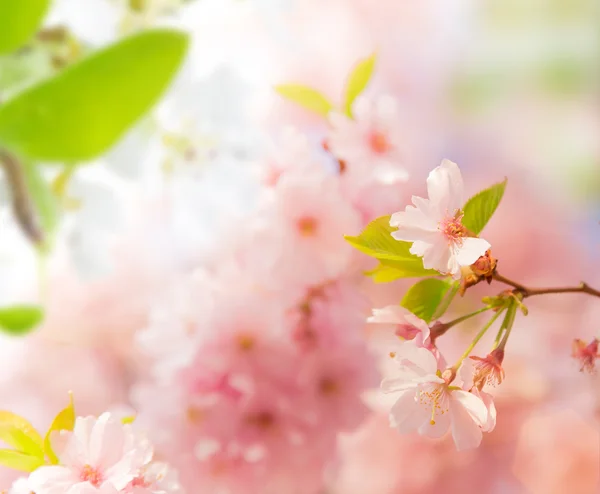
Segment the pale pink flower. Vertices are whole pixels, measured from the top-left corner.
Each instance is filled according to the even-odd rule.
[[[441,437],[451,428],[454,441],[458,450],[462,450],[479,446],[482,438],[482,427],[488,422],[488,411],[482,399],[471,393],[451,384],[441,377],[441,371],[434,355],[428,350],[419,346],[413,341],[406,341],[396,353],[395,358],[399,365],[399,373],[397,377],[384,379],[381,386],[386,393],[399,391],[400,395],[390,412],[390,424],[401,432],[405,433],[417,430],[422,435],[433,437]]]
[[[427,182],[429,199],[424,199],[416,196],[412,198],[414,206],[407,206],[404,212],[397,212],[391,216],[390,225],[399,228],[391,234],[396,240],[414,242],[409,252],[423,258],[423,266],[428,269],[435,269],[443,273],[451,274],[455,279],[460,279],[461,274],[460,267],[471,265],[490,248],[490,244],[483,239],[472,237],[462,223],[463,191],[463,183],[460,171],[456,164],[448,160],[444,160],[441,165],[430,173]]]
[[[29,478],[30,487],[37,494],[65,494],[111,493],[123,489],[138,475],[138,471],[152,458],[152,447],[134,435],[130,425],[125,425],[105,412],[99,418],[91,417],[77,417],[73,432],[61,432],[53,443],[61,465],[43,466],[34,471]]]
[[[158,462],[154,462],[145,466],[123,491],[128,494],[180,494],[182,491],[176,472],[165,463]]]
[[[8,493],[9,494],[31,494],[32,491],[29,482],[28,478],[23,477],[14,481]],[[6,491],[1,491],[4,492]]]
[[[327,141],[327,146],[336,158],[344,162],[343,181],[351,196],[364,187],[373,183],[384,184],[394,184],[408,180],[408,174],[402,165],[403,157],[401,148],[405,137],[400,120],[396,100],[384,95],[375,100],[359,97],[354,105],[354,118],[352,119],[340,113],[330,113],[331,132]]]
[[[405,340],[412,340],[419,336],[421,342],[428,340],[430,333],[430,329],[426,322],[416,316],[408,310],[398,305],[389,305],[380,309],[373,309],[373,315],[366,320],[370,323],[376,323],[391,324],[395,325],[395,335]]]

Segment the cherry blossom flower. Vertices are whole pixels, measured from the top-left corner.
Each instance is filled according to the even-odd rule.
[[[586,371],[590,373],[595,373],[595,360],[600,357],[598,351],[599,345],[599,341],[596,337],[587,345],[582,339],[575,339],[572,344],[572,357],[580,361],[581,365],[581,372]]]
[[[494,387],[502,383],[505,374],[502,365],[504,354],[504,349],[498,348],[494,350],[484,358],[475,356],[471,356],[470,359],[476,362],[475,367],[475,371],[473,380],[474,386],[481,390],[485,384],[487,384]]]
[[[121,490],[136,478],[140,469],[151,460],[153,451],[149,443],[136,437],[133,433],[130,425],[125,425],[115,419],[107,412],[97,418],[90,416],[77,418],[73,432],[61,432],[55,442],[55,449],[61,464],[54,466],[43,466],[34,471],[29,478],[30,487],[37,494],[54,494],[61,492],[72,494],[84,494],[97,492],[107,494]]]
[[[379,309],[373,309],[373,315],[366,320],[370,323],[377,323],[392,324],[396,325],[395,334],[399,337],[406,340],[412,340],[419,336],[421,342],[427,340],[430,334],[430,329],[426,322],[422,320],[406,309],[398,305],[390,305]]]
[[[342,114],[333,112],[328,116],[332,129],[327,141],[327,146],[336,158],[344,162],[343,181],[350,195],[354,195],[364,187],[373,183],[382,184],[394,184],[408,180],[408,174],[402,165],[403,158],[401,148],[405,136],[399,118],[397,103],[392,97],[384,95],[375,100],[359,97],[354,105],[354,120]]]
[[[180,494],[182,491],[176,472],[166,464],[161,462],[153,462],[143,468],[138,474],[122,492],[129,494]]]
[[[387,393],[399,391],[400,395],[390,412],[390,425],[404,433],[416,430],[422,435],[433,437],[441,437],[451,428],[454,441],[458,450],[473,448],[480,444],[482,437],[482,427],[488,422],[488,410],[481,398],[462,389],[443,378],[435,356],[428,350],[419,346],[413,341],[406,341],[396,353],[395,358],[399,365],[399,376],[385,379],[382,383],[382,389]]]
[[[427,180],[429,199],[424,199],[416,196],[412,198],[414,206],[407,206],[404,212],[397,212],[391,216],[390,225],[399,228],[391,234],[396,240],[414,242],[409,252],[423,258],[423,266],[428,269],[435,269],[443,273],[451,274],[456,279],[460,279],[461,273],[460,267],[471,265],[490,248],[490,244],[484,240],[473,236],[462,223],[463,183],[460,171],[456,164],[448,160],[444,160],[441,165],[431,172]]]

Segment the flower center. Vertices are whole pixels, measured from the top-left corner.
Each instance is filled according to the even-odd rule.
[[[267,411],[263,411],[255,414],[253,414],[247,417],[247,422],[252,425],[260,429],[265,430],[269,429],[273,426],[275,422],[275,418],[273,414]]]
[[[392,147],[386,135],[379,131],[373,131],[369,134],[368,141],[369,145],[372,151],[378,154],[382,154],[388,152]]]
[[[301,235],[307,237],[314,236],[316,232],[318,227],[318,223],[315,218],[310,216],[299,218],[297,222],[297,227]]]
[[[99,487],[103,480],[102,474],[95,468],[88,464],[83,466],[83,467],[80,473],[80,477],[81,481],[85,482],[87,481],[95,487]]]
[[[338,383],[334,379],[325,377],[321,380],[319,384],[319,389],[322,394],[328,396],[333,395],[337,393],[339,389]]]
[[[449,245],[462,244],[462,239],[467,236],[467,229],[462,223],[462,219],[463,213],[458,209],[453,216],[448,216],[439,223],[438,228],[443,234],[447,240]]]
[[[252,335],[246,334],[239,334],[237,337],[237,342],[241,351],[247,352],[253,349],[256,343],[255,339]]]
[[[449,405],[447,385],[443,384],[433,384],[424,386],[419,389],[418,399],[418,403],[427,409],[431,408],[431,419],[430,421],[431,425],[435,425],[435,418],[440,415],[447,413],[449,409]]]

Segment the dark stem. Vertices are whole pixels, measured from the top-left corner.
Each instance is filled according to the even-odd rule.
[[[24,172],[22,166],[15,156],[0,148],[0,164],[4,170],[4,175],[8,184],[11,196],[13,212],[22,230],[25,234],[34,244],[39,245],[43,244],[44,240],[44,235],[39,223],[35,208],[30,196],[29,190]]]
[[[492,277],[495,280],[511,286],[519,293],[525,298],[537,295],[568,293],[585,293],[600,298],[600,291],[590,287],[587,283],[581,282],[578,286],[572,287],[559,287],[535,288],[527,287],[503,276],[498,273],[494,273]]]

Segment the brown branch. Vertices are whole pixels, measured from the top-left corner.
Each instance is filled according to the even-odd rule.
[[[520,293],[525,298],[532,296],[549,294],[570,293],[583,293],[600,298],[600,291],[590,287],[586,282],[581,282],[578,286],[570,287],[559,287],[537,288],[527,287],[519,283],[509,279],[503,276],[498,273],[494,273],[492,277],[495,280],[511,286],[516,290],[513,291]]]

